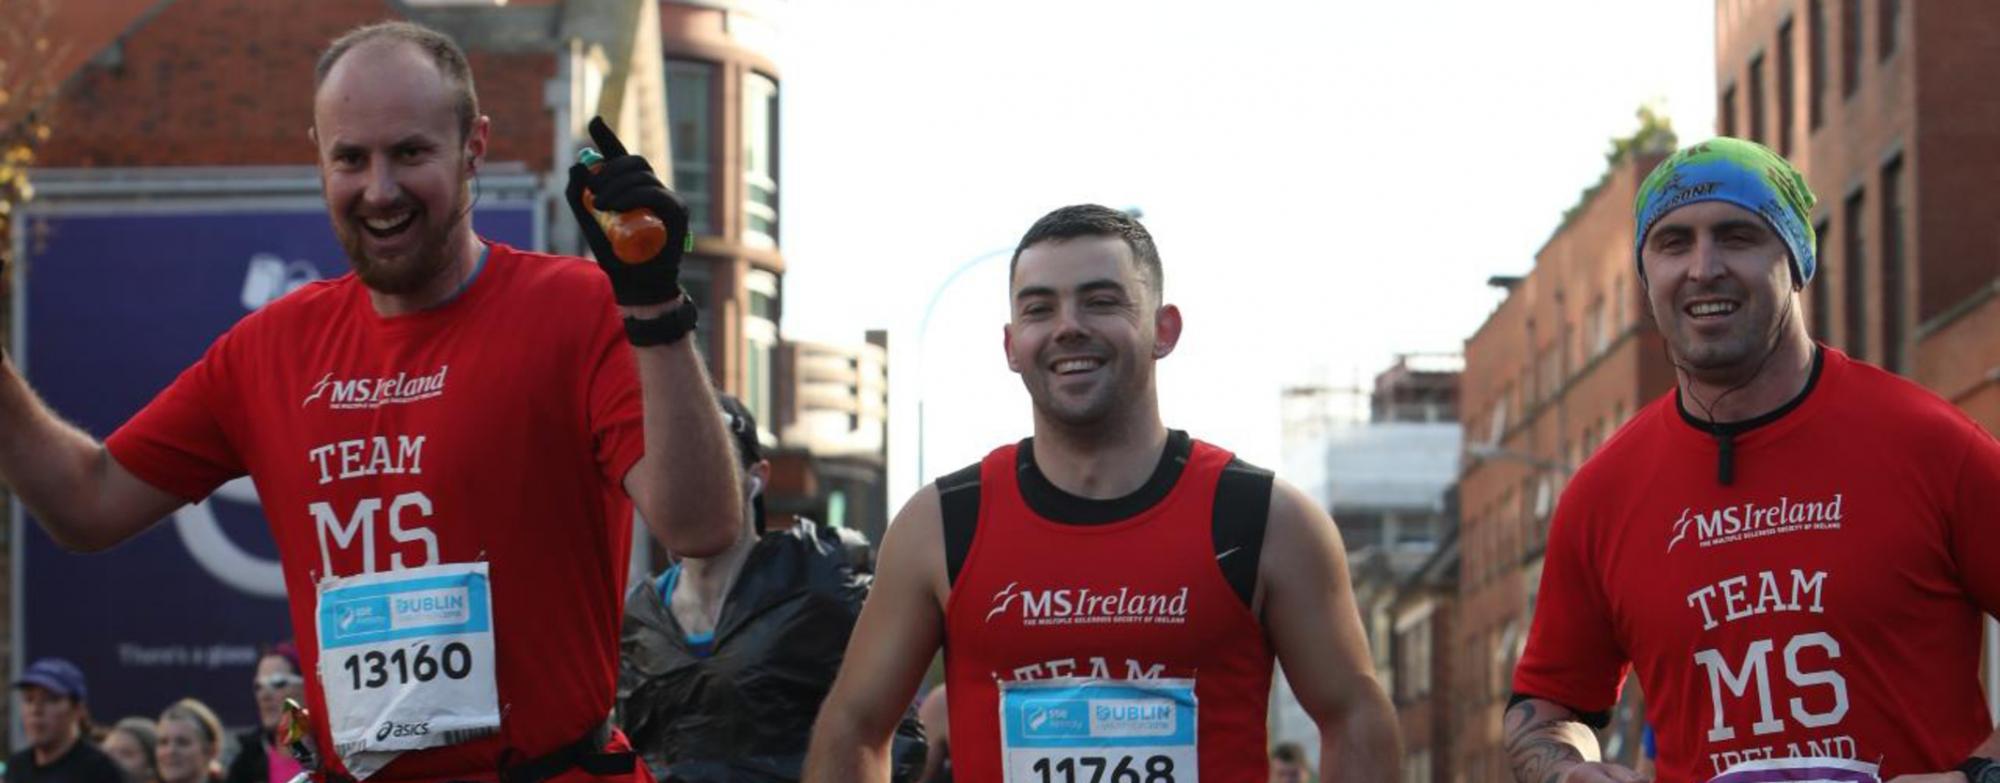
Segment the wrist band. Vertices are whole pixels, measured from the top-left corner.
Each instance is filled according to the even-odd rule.
[[[624,318],[624,329],[631,345],[642,347],[672,344],[682,339],[695,328],[698,318],[698,309],[693,300],[682,289],[679,303],[675,308],[657,317],[642,319],[628,316]]]

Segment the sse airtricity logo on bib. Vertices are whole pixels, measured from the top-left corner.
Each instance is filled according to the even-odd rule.
[[[1058,679],[1000,683],[1002,750],[1006,783],[1198,783],[1196,744],[1197,704],[1191,679],[1126,680]]]
[[[499,726],[490,594],[486,562],[432,566],[325,580],[319,585],[317,624],[321,648],[320,665],[335,752],[347,761],[365,754],[391,753],[454,744],[497,732]],[[380,763],[359,765],[379,769]]]

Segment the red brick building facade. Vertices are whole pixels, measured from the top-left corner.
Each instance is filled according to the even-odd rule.
[[[1453,781],[1507,780],[1511,774],[1501,741],[1501,717],[1511,689],[1512,670],[1527,637],[1551,511],[1574,468],[1643,405],[1672,387],[1672,371],[1637,282],[1631,206],[1641,179],[1661,160],[1663,149],[1650,149],[1620,159],[1537,254],[1534,269],[1522,278],[1495,278],[1509,295],[1466,343],[1461,412],[1467,455],[1459,481],[1458,587],[1452,670]],[[1628,713],[1616,729],[1635,730]]]
[[[1819,275],[1806,294],[1810,332],[1859,358],[1909,376],[1961,406],[1991,430],[2000,431],[2000,234],[1993,229],[2000,202],[1989,186],[2000,173],[2000,94],[1987,79],[1970,76],[2000,71],[2000,6],[1976,0],[1722,0],[1717,6],[1718,131],[1756,139],[1784,153],[1799,166],[1821,200],[1814,216],[1821,246]]]

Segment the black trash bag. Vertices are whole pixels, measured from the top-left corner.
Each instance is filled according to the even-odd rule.
[[[801,520],[796,527],[764,534],[746,560],[719,617],[710,658],[695,658],[686,647],[685,634],[652,581],[642,583],[628,596],[622,639],[619,684],[619,721],[634,746],[661,782],[799,781],[813,722],[835,677],[872,578],[853,569],[849,551],[836,530]],[[922,770],[926,748],[913,706],[898,728],[892,747],[892,781],[914,781]]]

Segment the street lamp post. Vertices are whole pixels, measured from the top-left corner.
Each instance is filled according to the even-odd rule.
[[[951,271],[933,291],[925,307],[918,326],[917,335],[916,358],[918,382],[917,401],[917,468],[919,489],[926,479],[925,469],[925,393],[927,389],[927,378],[924,358],[929,326],[935,310],[944,293],[965,274],[989,260],[1004,255],[1011,255],[1015,247],[1001,247],[982,253],[967,260]],[[1143,218],[1145,212],[1137,206],[1127,206],[1119,211],[1135,220]]]
[[[917,369],[918,381],[917,404],[917,461],[918,485],[920,489],[925,481],[925,393],[927,385],[927,377],[924,357],[928,331],[935,308],[946,291],[963,275],[988,260],[1011,252],[1013,248],[1001,247],[978,255],[962,263],[947,276],[932,293],[923,312],[917,331]]]

